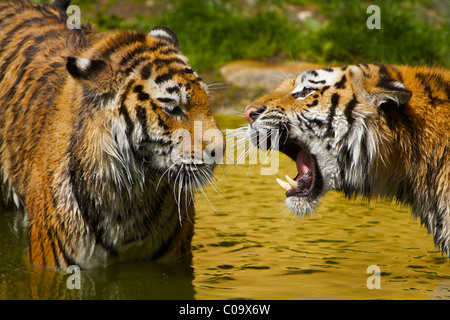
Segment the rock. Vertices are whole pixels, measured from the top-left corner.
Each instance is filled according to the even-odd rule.
[[[261,89],[270,91],[276,88],[284,79],[295,76],[306,70],[321,68],[326,67],[323,65],[300,61],[288,62],[285,63],[281,62],[266,62],[242,60],[229,63],[220,68],[220,73],[227,83],[230,83],[235,86],[248,89]]]
[[[313,17],[313,13],[310,11],[299,11],[296,16],[299,21],[302,22],[311,17]]]

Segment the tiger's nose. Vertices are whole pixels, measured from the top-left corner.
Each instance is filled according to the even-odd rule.
[[[248,105],[245,111],[245,116],[250,124],[252,124],[267,108],[267,106],[265,106],[258,108],[255,107],[250,105],[249,107]]]

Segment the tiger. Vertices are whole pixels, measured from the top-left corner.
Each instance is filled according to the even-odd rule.
[[[397,202],[410,209],[414,217],[420,217],[420,221],[433,236],[435,246],[448,256],[450,247],[450,74],[446,67],[428,66],[394,65],[378,62],[369,64],[364,63],[304,71],[297,76],[285,80],[272,92],[258,98],[245,108],[245,116],[249,122],[247,132],[252,136],[271,137],[270,144],[257,143],[260,148],[277,150],[295,161],[297,172],[295,178],[275,179],[286,192],[285,205],[296,215],[304,216],[316,211],[322,197],[330,190],[342,191],[347,198],[384,199]]]
[[[31,266],[64,270],[73,264],[82,269],[102,267],[121,261],[139,259],[170,261],[190,256],[195,216],[194,192],[212,180],[216,162],[214,156],[223,153],[224,145],[221,132],[210,108],[206,85],[180,50],[178,38],[172,30],[164,26],[157,26],[148,32],[129,30],[113,30],[101,33],[89,22],[82,23],[78,29],[68,27],[66,9],[71,1],[56,1],[52,4],[38,4],[22,1],[0,3],[0,174],[9,196],[22,214],[29,245],[25,258]],[[203,134],[212,131],[208,138]]]

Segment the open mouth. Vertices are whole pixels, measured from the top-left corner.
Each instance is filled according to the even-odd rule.
[[[286,176],[286,182],[277,178],[276,180],[281,187],[286,190],[286,197],[307,197],[312,199],[317,197],[320,195],[323,184],[320,172],[315,156],[308,151],[306,147],[303,147],[289,139],[287,142],[280,146],[280,151],[288,156],[295,161],[297,169],[297,174],[293,180],[288,176]]]

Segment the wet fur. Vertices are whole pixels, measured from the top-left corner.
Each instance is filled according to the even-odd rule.
[[[149,32],[121,31],[98,33],[90,24],[83,24],[80,30],[66,28],[67,16],[63,9],[67,7],[69,1],[55,1],[54,6],[38,5],[23,1],[0,3],[0,163],[3,180],[26,221],[30,244],[28,258],[31,265],[60,268],[75,264],[83,268],[103,266],[116,261],[139,258],[154,259],[169,259],[189,255],[193,230],[194,214],[192,188],[208,182],[215,164],[205,164],[192,157],[175,164],[170,161],[170,152],[182,142],[170,135],[178,129],[184,129],[193,134],[193,121],[202,121],[203,130],[218,128],[209,108],[206,87],[179,50],[177,37],[168,28],[158,27]]]
[[[349,197],[362,196],[368,198],[385,197],[410,206],[414,216],[420,217],[421,221],[433,235],[436,246],[449,256],[450,243],[450,72],[445,68],[418,66],[395,66],[377,63],[307,71],[295,78],[286,80],[273,92],[258,99],[250,105],[256,109],[266,106],[266,110],[252,125],[251,129],[256,131],[278,122],[279,129],[289,128],[288,136],[306,147],[317,159],[324,184],[321,194],[313,199],[306,199],[291,197],[286,200],[289,207],[298,214],[306,214],[314,210],[320,197],[330,190],[341,190]]]

